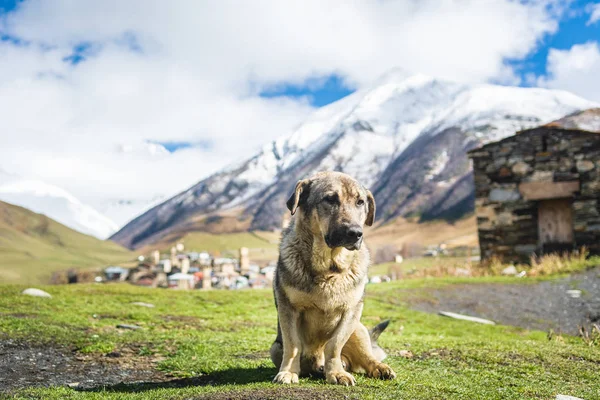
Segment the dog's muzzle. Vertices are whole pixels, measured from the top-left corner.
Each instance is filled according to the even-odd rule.
[[[344,247],[349,250],[359,250],[362,244],[363,238],[363,231],[361,226],[357,225],[344,225],[335,229],[329,234],[325,236],[326,245],[331,248],[340,247]]]

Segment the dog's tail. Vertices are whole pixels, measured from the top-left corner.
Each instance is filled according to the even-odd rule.
[[[377,360],[381,362],[386,358],[386,354],[384,350],[378,345],[377,341],[381,333],[386,329],[390,322],[390,320],[387,320],[380,323],[373,328],[369,331],[371,342],[371,346],[373,355]]]
[[[385,320],[377,325],[371,329],[369,333],[370,335],[371,341],[374,345],[377,341],[382,332],[387,328],[390,322],[390,320]]]

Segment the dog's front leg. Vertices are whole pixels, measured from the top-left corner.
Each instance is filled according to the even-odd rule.
[[[292,308],[280,303],[278,310],[279,323],[281,330],[283,346],[283,353],[281,365],[278,373],[273,380],[274,383],[288,384],[293,383],[298,383],[298,377],[300,373],[300,366],[301,344],[298,332],[298,315]]]
[[[327,343],[325,347],[325,365],[324,369],[326,379],[328,383],[338,384],[348,386],[354,386],[356,382],[355,378],[349,373],[344,370],[341,357],[341,353],[344,346],[353,332],[357,321],[357,316],[361,314],[355,310],[347,310],[342,317],[331,338]]]

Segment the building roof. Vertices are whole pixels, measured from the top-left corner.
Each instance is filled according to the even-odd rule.
[[[190,274],[178,273],[174,273],[176,274],[169,275],[167,279],[170,280],[188,280],[192,281],[194,280],[194,276]]]
[[[487,143],[481,146],[474,149],[468,151],[467,155],[472,158],[472,154],[498,144],[514,140],[517,136],[522,135],[535,134],[535,133],[552,131],[555,132],[559,132],[569,134],[585,134],[596,135],[600,132],[590,131],[580,129],[576,129],[562,128],[564,127],[550,125],[544,125],[533,128],[523,130],[516,132],[516,134],[505,138],[498,141]]]
[[[117,266],[110,266],[104,269],[104,273],[110,274],[119,273],[124,273],[129,271],[128,269],[123,267]]]
[[[600,133],[600,108],[589,109],[575,112],[545,125],[546,126],[554,126],[569,129],[576,129]]]

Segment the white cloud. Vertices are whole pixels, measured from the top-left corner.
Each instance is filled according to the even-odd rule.
[[[547,62],[548,77],[542,77],[537,82],[542,86],[567,90],[575,93],[591,100],[600,101],[600,81],[598,78],[600,75],[600,48],[598,42],[587,42],[589,43],[575,45],[567,50],[550,49]]]
[[[93,203],[109,197],[149,198],[157,194],[173,194],[227,164],[252,154],[260,144],[286,133],[312,110],[306,99],[263,99],[257,95],[263,88],[284,81],[297,83],[337,72],[348,84],[358,88],[392,67],[400,66],[406,69],[462,81],[514,81],[516,76],[505,60],[522,58],[534,49],[541,37],[557,29],[555,3],[550,1],[517,2],[508,0],[470,1],[303,1],[139,1],[27,0],[15,12],[0,18],[0,32],[20,39],[20,43],[0,42],[0,166],[9,171],[54,183]],[[116,151],[121,145],[142,149],[146,140],[206,142],[213,145],[209,152],[198,147],[152,157],[140,150],[127,153]],[[94,43],[88,59],[74,66],[62,61],[80,42]],[[132,43],[142,51],[131,51]]]
[[[590,15],[589,19],[586,24],[587,26],[594,24],[600,20],[600,3],[591,3],[586,6],[586,10]]]

